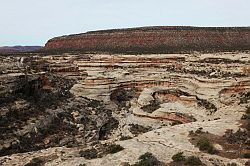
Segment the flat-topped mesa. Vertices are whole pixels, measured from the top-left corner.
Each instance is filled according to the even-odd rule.
[[[225,51],[250,50],[250,27],[192,27],[182,26],[178,27],[162,26],[156,27],[147,27],[137,28],[119,29],[95,31],[79,34],[57,37],[49,40],[45,46],[44,50],[50,50],[73,51],[75,50],[86,51],[114,52],[123,53],[175,53],[196,51],[205,52]]]

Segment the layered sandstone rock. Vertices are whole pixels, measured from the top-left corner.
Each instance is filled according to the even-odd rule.
[[[210,52],[217,51],[250,50],[250,27],[239,27],[237,28],[231,27],[170,27],[147,27],[143,28],[136,28],[126,29],[110,30],[96,31],[73,35],[58,37],[52,39],[48,41],[45,47],[45,50],[68,50],[95,51],[114,52],[127,53],[145,53],[149,52],[156,53],[174,53],[196,51]]]
[[[207,165],[225,165],[232,161],[242,166],[247,160],[246,158],[231,158],[215,155],[211,155],[201,151],[189,141],[189,131],[195,131],[202,127],[204,131],[221,136],[225,133],[226,129],[238,130],[240,126],[239,121],[249,103],[250,83],[249,79],[250,75],[250,54],[246,52],[225,52],[221,53],[164,54],[149,54],[145,55],[121,54],[94,54],[66,53],[58,55],[48,54],[50,55],[35,54],[8,56],[0,56],[0,157],[0,165],[30,165],[36,162],[46,165],[114,165],[121,165],[125,162],[133,164],[138,160],[139,156],[147,152],[153,153],[159,160],[167,165],[172,161],[171,157],[178,152],[182,151],[187,155],[199,156],[203,163]],[[99,152],[102,145],[111,143],[119,144],[125,149],[114,154],[96,154],[99,158],[86,158],[80,154],[85,150],[94,149]],[[95,151],[91,151],[90,155],[95,156]]]

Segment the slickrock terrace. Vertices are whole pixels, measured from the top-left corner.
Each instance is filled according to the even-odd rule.
[[[16,56],[10,57],[1,57],[0,94],[1,108],[1,132],[0,163],[6,165],[33,163],[34,158],[46,165],[78,165],[82,164],[93,165],[120,165],[125,162],[133,164],[137,161],[139,156],[147,152],[151,152],[162,162],[167,164],[171,162],[171,158],[175,153],[182,151],[187,155],[196,155],[207,165],[224,165],[231,162],[232,160],[227,158],[202,152],[189,141],[189,132],[202,127],[204,131],[221,136],[229,129],[236,131],[240,126],[240,120],[246,108],[249,104],[250,79],[250,55],[246,52],[226,52],[213,54],[206,53],[182,54],[127,55],[115,54],[73,54],[67,53],[60,55],[44,55],[35,54],[23,57],[24,63],[18,63],[20,57]],[[99,144],[112,143],[121,145],[125,149],[113,154],[102,155],[98,158],[93,157],[94,149],[99,152]],[[80,150],[92,149],[92,159],[87,159],[78,154]],[[245,165],[247,158],[234,158],[233,161],[239,165]]]

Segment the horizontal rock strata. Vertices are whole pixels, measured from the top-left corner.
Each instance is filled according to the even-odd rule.
[[[250,55],[246,52],[226,52],[222,53],[161,54],[146,55],[122,54],[80,54],[66,53],[59,55],[50,54],[46,55],[36,54],[9,56],[0,56],[0,165],[23,165],[41,161],[49,165],[78,165],[82,164],[91,165],[120,165],[124,162],[135,163],[141,155],[147,152],[153,153],[161,162],[168,163],[172,161],[171,157],[178,152],[182,151],[187,155],[195,155],[208,165],[225,165],[233,160],[221,156],[206,154],[190,143],[188,134],[191,130],[196,131],[200,128],[213,134],[222,136],[227,129],[238,130],[240,118],[249,104],[250,82]],[[99,151],[100,144],[106,144],[110,142],[121,145],[124,149],[114,154],[102,155],[98,158],[88,159],[83,157],[80,152],[90,152],[90,156],[98,156],[93,149]],[[236,158],[232,161],[242,166],[248,160],[244,158]],[[22,64],[19,59],[23,59]]]
[[[145,27],[143,28],[136,28],[126,29],[110,30],[96,31],[73,35],[58,37],[52,39],[48,41],[44,49],[44,50],[49,51],[55,50],[68,51],[72,50],[91,51],[97,52],[98,51],[110,52],[129,53],[174,53],[196,51],[210,52],[217,51],[249,50],[250,50],[250,27],[177,27]]]

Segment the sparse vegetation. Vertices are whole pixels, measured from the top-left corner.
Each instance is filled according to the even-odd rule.
[[[240,129],[234,133],[233,130],[227,130],[225,134],[222,136],[215,135],[207,132],[202,131],[202,129],[199,129],[195,131],[190,131],[189,133],[190,139],[191,137],[190,142],[194,145],[196,145],[200,150],[211,154],[215,154],[224,157],[233,159],[240,158],[249,158],[249,147],[250,143],[249,139],[249,135],[246,129]]]
[[[132,137],[130,136],[121,136],[120,139],[121,141],[124,140],[132,139]]]
[[[172,160],[175,162],[178,162],[185,161],[185,156],[183,156],[183,152],[180,152],[172,156]]]
[[[86,164],[81,164],[78,166],[86,166]]]
[[[203,164],[199,158],[195,156],[191,156],[187,158],[185,162],[185,165],[192,166],[198,166]]]
[[[160,108],[160,102],[157,100],[154,100],[150,101],[150,104],[142,107],[141,109],[146,112],[151,113]]]
[[[97,150],[92,148],[93,149],[88,149],[83,151],[82,149],[79,153],[80,155],[80,156],[85,158],[88,159],[92,159],[97,158],[98,153]]]
[[[108,139],[108,134],[109,136],[112,132],[114,130],[118,128],[119,122],[118,120],[112,117],[111,116],[110,120],[106,121],[108,122],[106,123],[100,128],[99,133],[99,140],[104,140]]]
[[[122,146],[114,144],[110,144],[112,145],[108,145],[107,149],[107,153],[109,153],[113,154],[123,150],[124,148]]]
[[[180,152],[172,156],[172,158],[173,162],[169,165],[182,165],[195,166],[204,165],[199,158],[199,157],[194,156],[190,156],[186,158],[183,154],[183,152]]]
[[[130,124],[131,128],[130,126],[130,132],[135,135],[137,136],[138,135],[142,133],[145,133],[151,130],[151,128],[149,127],[145,127],[141,125],[135,124]]]
[[[139,161],[132,165],[133,166],[157,166],[161,165],[161,162],[154,156],[152,155],[154,154],[148,152],[144,154],[139,157]]]
[[[199,147],[199,150],[209,152],[207,153],[214,154],[215,152],[215,150],[212,144],[207,138],[204,137],[202,138],[197,142],[197,146]]]
[[[36,157],[38,158],[34,158],[28,163],[24,165],[26,166],[40,166],[44,165],[44,160],[42,158]]]
[[[123,150],[124,148],[122,146],[114,144],[102,144],[98,145],[98,148],[94,148],[85,150],[81,150],[79,153],[81,157],[83,157],[87,159],[92,159],[102,157],[108,154],[113,154]]]
[[[217,107],[212,103],[204,99],[201,99],[197,97],[198,103],[197,102],[198,106],[203,107],[210,111],[210,115],[211,114],[217,111]]]
[[[204,133],[203,128],[201,127],[199,128],[194,132],[197,134]]]
[[[171,123],[171,126],[179,125],[183,123],[179,121],[175,121]]]

